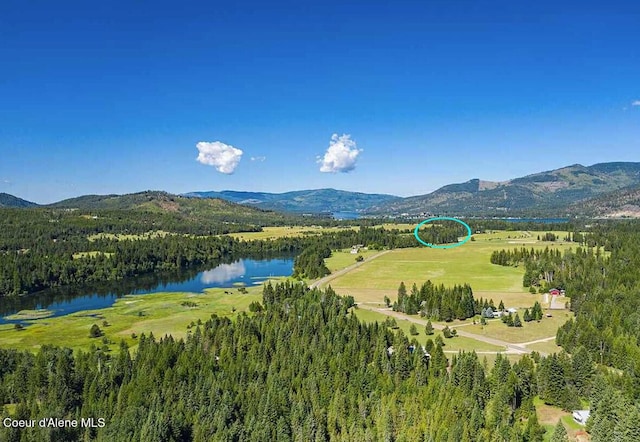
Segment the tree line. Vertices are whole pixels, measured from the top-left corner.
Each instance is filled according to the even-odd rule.
[[[34,353],[0,349],[0,401],[2,418],[37,419],[50,416],[71,419],[102,417],[107,421],[104,428],[54,428],[4,429],[3,440],[10,441],[207,441],[212,440],[285,441],[374,440],[543,441],[544,429],[537,420],[533,399],[537,395],[550,404],[570,409],[578,406],[577,398],[590,399],[593,408],[589,428],[595,441],[610,440],[613,433],[622,441],[631,441],[640,432],[637,402],[623,389],[626,376],[597,369],[588,351],[581,347],[570,356],[564,353],[543,358],[534,353],[513,364],[499,354],[491,370],[473,353],[461,352],[447,360],[441,338],[428,339],[424,347],[414,338],[379,323],[362,323],[349,311],[354,300],[338,296],[333,290],[310,289],[300,282],[265,284],[262,305],[253,315],[241,314],[234,320],[214,315],[201,326],[194,327],[185,340],[141,335],[134,355],[124,344],[112,355],[93,347],[88,353],[47,346]],[[5,405],[12,404],[11,414]]]
[[[409,314],[417,314],[438,321],[451,321],[455,319],[466,319],[475,316],[479,303],[474,299],[472,289],[468,284],[446,287],[442,284],[437,285],[428,280],[420,288],[414,283],[409,294],[403,281],[398,288],[397,299],[392,306],[393,310]]]

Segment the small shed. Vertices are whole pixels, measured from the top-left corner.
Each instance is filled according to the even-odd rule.
[[[574,420],[578,423],[582,425],[586,425],[586,423],[590,415],[590,410],[574,410],[572,414]]]

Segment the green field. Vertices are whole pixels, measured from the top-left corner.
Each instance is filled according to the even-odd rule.
[[[250,240],[258,240],[273,239],[291,237],[298,237],[308,235],[318,235],[323,233],[340,231],[347,229],[357,229],[360,227],[352,227],[348,226],[342,227],[303,226],[302,226],[279,226],[275,227],[264,227],[262,232],[251,232],[231,233],[227,235],[237,239]]]
[[[452,249],[436,249],[425,247],[420,247],[405,249],[396,249],[347,273],[331,281],[331,286],[340,293],[349,294],[361,302],[382,302],[384,295],[395,300],[399,283],[403,280],[409,289],[414,282],[419,286],[427,280],[448,285],[468,283],[472,286],[476,297],[491,298],[497,305],[501,299],[509,306],[518,307],[530,307],[536,300],[541,302],[543,298],[539,295],[531,295],[522,284],[523,268],[498,266],[490,263],[491,253],[495,250],[515,248],[524,246],[537,248],[552,247],[567,249],[576,244],[560,242],[544,242],[536,240],[537,232],[518,232],[494,231],[496,232],[473,235],[477,240]],[[522,244],[526,241],[533,244]],[[555,232],[560,235],[565,232]]]
[[[539,423],[547,430],[543,440],[546,442],[550,440],[558,420],[561,420],[568,434],[570,440],[575,440],[576,435],[580,432],[584,432],[584,426],[582,426],[573,420],[572,414],[556,407],[545,404],[537,395],[534,399],[534,403]]]
[[[112,307],[96,310],[89,310],[59,317],[38,320],[27,326],[22,330],[15,330],[12,324],[0,325],[0,347],[34,350],[45,344],[62,345],[77,349],[88,350],[92,343],[101,348],[104,337],[89,338],[89,330],[93,324],[97,324],[103,331],[110,349],[116,349],[121,340],[125,340],[131,347],[135,347],[137,341],[131,335],[152,332],[158,338],[169,334],[176,338],[182,338],[186,336],[189,324],[200,320],[204,322],[214,313],[221,315],[233,317],[248,309],[249,304],[254,301],[262,301],[262,289],[259,285],[248,288],[248,294],[240,294],[237,289],[209,289],[202,293],[161,293],[128,296],[118,299]],[[108,325],[104,326],[102,321],[107,321]],[[196,303],[195,308],[189,303]],[[225,291],[233,293],[225,295]]]
[[[553,312],[553,318],[543,317],[540,322],[535,321],[527,322],[522,321],[523,327],[509,327],[498,319],[488,321],[487,325],[482,326],[480,324],[464,326],[461,329],[467,332],[501,340],[512,343],[523,343],[555,336],[558,328],[566,322],[573,314],[567,311],[558,310]],[[533,349],[538,345],[537,349],[544,352],[543,348],[552,348],[546,343],[531,344]],[[520,318],[523,318],[523,311],[519,311]],[[555,345],[552,340],[553,348]]]
[[[470,283],[476,298],[492,299],[497,306],[502,300],[506,307],[517,308],[524,327],[508,327],[499,320],[492,320],[485,326],[471,324],[460,326],[460,330],[512,343],[525,343],[555,336],[558,328],[573,316],[568,310],[552,310],[552,317],[545,317],[539,322],[523,322],[524,308],[530,308],[537,300],[544,308],[548,307],[543,295],[530,293],[522,284],[523,268],[498,266],[490,263],[490,255],[495,250],[517,248],[524,246],[538,248],[553,247],[563,250],[577,245],[561,241],[545,242],[536,240],[539,232],[513,231],[493,231],[474,235],[476,240],[452,249],[435,249],[424,247],[405,249],[395,249],[348,272],[331,280],[329,284],[340,294],[353,296],[358,303],[370,305],[375,303],[382,304],[386,295],[393,301],[397,298],[397,289],[400,282],[404,281],[408,290],[414,282],[419,286],[427,279],[450,286],[455,284]],[[340,253],[327,260],[332,271],[350,265],[348,253]],[[466,338],[471,343],[463,342],[459,336],[459,349],[470,350],[503,350]],[[560,351],[553,340],[532,344],[529,348],[547,353]],[[357,315],[365,320],[385,320],[385,314],[359,309]],[[567,232],[554,232],[560,239],[565,237]],[[398,323],[408,333],[410,323],[403,324]],[[491,355],[487,355],[491,363],[496,358]]]
[[[416,338],[423,346],[428,338],[434,339],[438,335],[442,337],[445,344],[444,350],[447,351],[489,351],[493,352],[501,351],[505,351],[505,348],[490,344],[459,336],[454,338],[446,339],[443,337],[441,331],[436,330],[432,336],[427,336],[424,331],[424,326],[415,323],[419,335],[413,336],[410,334],[409,330],[412,323],[406,320],[396,320],[398,327],[410,338]],[[377,322],[382,323],[389,317],[379,312],[363,309],[354,309],[353,312],[361,321],[368,322]]]
[[[345,249],[338,251],[333,251],[331,257],[325,259],[325,262],[330,271],[333,272],[347,267],[351,265],[356,264],[355,258],[360,255],[365,259],[378,253],[381,251],[375,250],[361,250],[356,254],[351,254],[349,249]]]
[[[550,341],[544,342],[527,345],[529,349],[541,352],[544,352],[548,354],[555,353],[559,353],[563,348],[555,344],[555,340]]]
[[[38,309],[36,310],[22,310],[14,314],[6,316],[4,319],[11,320],[20,320],[24,321],[29,320],[34,320],[46,318],[51,316],[54,314],[52,311],[45,309]]]

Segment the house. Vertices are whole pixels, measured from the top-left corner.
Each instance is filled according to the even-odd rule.
[[[353,245],[350,252],[352,254],[357,254],[360,250],[364,248],[364,245],[362,244],[355,244],[357,245]]]
[[[493,318],[501,318],[503,316],[504,312],[502,311],[496,311],[494,312],[493,313]]]
[[[517,309],[512,307],[513,308],[508,308],[507,311],[508,313],[512,313],[513,314],[517,313]]]
[[[590,414],[590,410],[574,410],[572,414],[573,415],[573,419],[578,423],[582,425],[586,425],[586,423],[589,418]]]
[[[553,296],[557,296],[561,295],[561,291],[559,289],[555,288],[549,290],[549,294]]]

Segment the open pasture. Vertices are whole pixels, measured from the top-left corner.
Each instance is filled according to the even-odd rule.
[[[448,339],[443,338],[441,330],[434,330],[434,335],[426,336],[423,325],[415,324],[419,335],[412,336],[409,331],[412,323],[407,320],[396,319],[397,325],[409,339],[416,338],[420,344],[424,345],[428,339],[435,339],[436,336],[440,336],[445,343],[443,350],[448,352],[455,351],[498,352],[505,351],[505,348],[464,337],[459,336]],[[363,322],[376,322],[383,323],[389,316],[382,313],[364,309],[353,309],[353,313]]]
[[[92,343],[101,348],[105,337],[110,350],[116,349],[121,340],[126,341],[130,347],[135,347],[138,340],[132,337],[133,332],[137,335],[153,333],[156,338],[169,334],[178,339],[187,335],[189,323],[208,320],[212,313],[232,317],[248,309],[249,304],[254,301],[262,301],[262,288],[258,286],[248,287],[248,294],[241,294],[237,289],[229,288],[208,289],[203,293],[188,293],[184,292],[126,296],[117,300],[112,307],[96,310],[89,310],[63,316],[32,321],[22,330],[17,330],[10,324],[0,326],[0,347],[23,349],[35,351],[43,345],[61,345],[77,349],[88,350]],[[91,338],[88,333],[93,324],[98,325],[104,334],[103,337]],[[108,325],[102,325],[105,320]]]
[[[264,227],[262,232],[250,232],[230,233],[228,235],[236,239],[248,240],[259,240],[283,238],[294,237],[298,237],[308,235],[319,235],[323,233],[341,231],[347,229],[357,229],[360,227],[352,227],[348,226],[342,227],[303,226],[280,226],[278,227]]]
[[[555,336],[558,328],[573,316],[573,313],[566,311],[553,311],[553,317],[543,317],[539,322],[535,321],[527,322],[523,322],[523,310],[519,309],[518,313],[522,321],[522,327],[509,327],[499,319],[491,320],[484,326],[479,324],[479,322],[475,325],[468,325],[460,328],[467,332],[491,338],[499,339],[511,343],[525,343]],[[537,349],[544,352],[543,348],[551,348],[548,342],[544,342],[545,345],[540,345]],[[552,340],[553,347],[556,347],[554,341]],[[537,348],[526,346],[529,348]]]
[[[577,246],[573,243],[537,241],[537,232],[511,231],[494,231],[474,235],[475,241],[470,241],[459,247],[448,249],[436,249],[425,247],[420,247],[405,249],[396,249],[353,270],[332,280],[329,284],[340,293],[351,294],[359,302],[383,302],[384,295],[395,300],[399,284],[402,280],[409,290],[414,282],[419,286],[427,280],[448,286],[467,283],[471,285],[476,296],[493,299],[496,304],[502,300],[506,305],[516,307],[529,307],[536,301],[542,301],[542,296],[529,294],[527,288],[522,286],[523,268],[498,266],[490,263],[491,253],[496,250],[518,248],[523,246],[538,248],[552,247],[562,250]],[[512,243],[525,240],[534,242],[530,244]]]
[[[377,250],[359,250],[358,253],[354,254],[351,253],[351,249],[344,249],[337,251],[333,251],[331,257],[325,259],[325,262],[330,271],[333,272],[347,267],[356,263],[356,257],[361,256],[365,259],[381,252]]]

